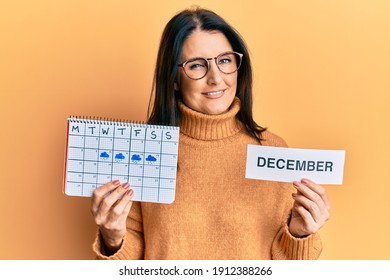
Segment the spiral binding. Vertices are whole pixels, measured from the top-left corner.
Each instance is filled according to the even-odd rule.
[[[68,121],[76,123],[81,123],[92,124],[96,125],[99,124],[108,125],[123,126],[130,127],[128,126],[134,127],[143,128],[147,127],[156,129],[160,128],[171,129],[178,129],[178,127],[176,126],[167,125],[159,124],[148,124],[144,122],[140,121],[131,121],[120,119],[106,118],[102,117],[88,116],[73,116],[73,115],[68,118]]]

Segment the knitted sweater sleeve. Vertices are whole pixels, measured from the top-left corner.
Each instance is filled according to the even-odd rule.
[[[322,250],[322,245],[321,240],[318,233],[312,234],[304,238],[297,238],[291,235],[288,229],[288,225],[286,224],[281,227],[274,240],[272,246],[272,259],[279,260],[311,260],[318,259]]]
[[[133,202],[133,204],[128,217],[127,218],[127,231],[120,248],[116,253],[108,257],[105,252],[100,231],[98,231],[95,241],[93,245],[93,250],[96,256],[96,259],[102,259],[106,260],[110,259],[114,260],[129,259],[144,259],[144,244],[143,227],[141,206],[139,202]]]

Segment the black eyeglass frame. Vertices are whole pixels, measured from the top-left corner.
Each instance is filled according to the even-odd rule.
[[[238,71],[242,63],[242,59],[244,55],[240,53],[232,51],[228,51],[220,54],[218,56],[209,58],[198,57],[192,58],[182,63],[178,64],[178,66],[182,68],[184,72],[187,77],[193,80],[199,80],[205,77],[208,73],[210,69],[210,63],[209,61],[214,59],[214,60],[219,71],[220,71],[225,74],[232,74]],[[185,69],[185,65],[190,62],[197,60],[199,59],[202,59],[206,61],[207,63],[207,70],[203,76],[195,79],[191,77],[186,73]],[[217,59],[222,56],[229,54],[235,54],[239,56],[240,58],[239,63],[236,70],[232,72],[228,73],[225,72],[221,70],[217,62]]]

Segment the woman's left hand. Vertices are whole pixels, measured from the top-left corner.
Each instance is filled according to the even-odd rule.
[[[330,203],[324,188],[310,180],[306,179],[302,179],[301,182],[296,181],[292,182],[298,193],[293,193],[292,196],[295,201],[292,210],[291,219],[289,225],[289,230],[292,235],[296,237],[303,237],[317,232],[326,222],[330,216]]]

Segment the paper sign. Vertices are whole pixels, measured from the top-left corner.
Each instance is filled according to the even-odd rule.
[[[247,149],[246,178],[285,182],[299,181],[303,178],[309,179],[319,184],[342,184],[343,180],[344,163],[345,159],[345,150],[324,150],[302,149],[264,146],[258,145],[248,145]]]

